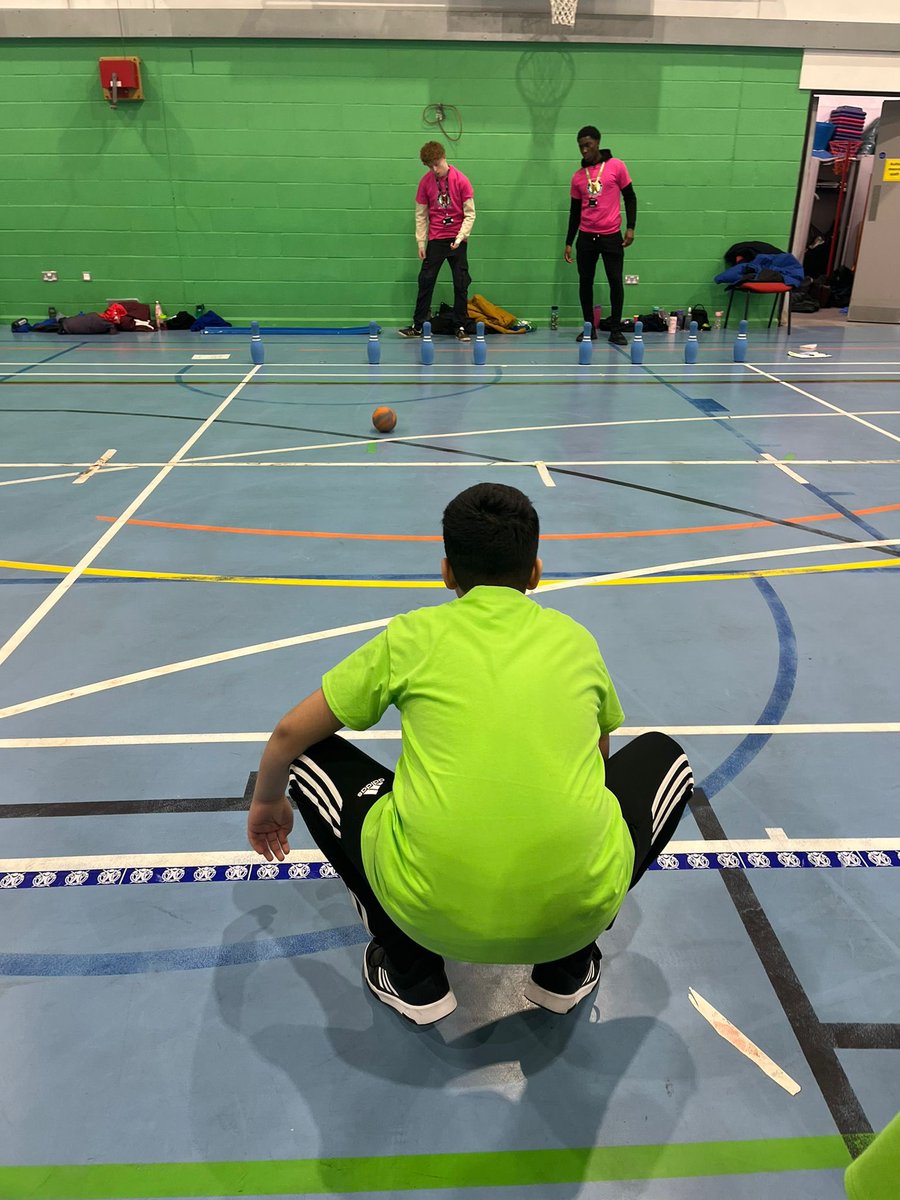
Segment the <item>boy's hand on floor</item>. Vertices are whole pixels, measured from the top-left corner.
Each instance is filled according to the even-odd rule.
[[[277,804],[252,803],[248,815],[248,839],[251,847],[268,861],[272,861],[273,857],[279,861],[283,861],[286,855],[290,853],[288,839],[293,827],[294,819],[293,805],[285,795]]]

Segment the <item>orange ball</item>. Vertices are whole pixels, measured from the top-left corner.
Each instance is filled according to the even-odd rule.
[[[379,406],[372,412],[372,422],[373,426],[378,432],[385,433],[390,432],[396,427],[397,421],[397,415],[394,410],[386,406]]]

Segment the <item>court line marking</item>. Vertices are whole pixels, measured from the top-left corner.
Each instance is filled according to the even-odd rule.
[[[867,723],[834,722],[830,723],[683,725],[624,726],[613,732],[612,738],[633,738],[649,732],[662,732],[672,737],[740,737],[757,734],[766,736],[841,735],[875,735],[900,733],[900,721]],[[95,735],[88,736],[30,737],[0,738],[0,750],[33,749],[59,749],[165,745],[242,744],[266,744],[272,731],[230,731],[224,732]],[[401,731],[397,729],[357,732],[342,731],[339,736],[350,742],[387,741],[401,741]]]
[[[830,372],[836,368],[851,367],[891,367],[900,368],[900,360],[853,360],[833,359],[828,363],[822,360],[803,360],[803,366],[795,360],[761,360],[755,364],[761,367],[792,367],[797,370]],[[169,367],[182,370],[198,358],[230,358],[230,354],[193,355],[175,360],[129,360],[124,364],[131,367]],[[105,367],[113,370],[117,364],[111,360],[90,361],[75,360],[74,365],[78,367]],[[53,360],[37,359],[33,363],[23,360],[12,362],[0,361],[0,367],[21,367],[45,365]],[[739,365],[732,360],[703,360],[703,368],[718,367],[731,369]],[[420,364],[416,362],[399,362],[386,365],[391,369],[420,370]],[[288,360],[274,364],[280,367],[310,367],[308,362]],[[536,367],[545,366],[549,368],[558,364],[537,362],[532,363],[510,364]],[[675,361],[670,368],[686,375],[683,364]],[[322,353],[323,346],[308,349],[310,353]],[[630,365],[623,362],[622,368],[625,372]],[[507,365],[498,359],[496,365]],[[235,370],[242,369],[236,364],[232,364]],[[357,364],[349,362],[342,365],[353,366]],[[459,362],[459,369],[467,369]],[[186,353],[190,348],[189,344],[185,346]],[[611,359],[610,363],[616,363],[617,359]],[[862,350],[864,346],[852,348]],[[68,347],[72,350],[78,347]]]
[[[644,418],[608,421],[548,424],[528,426],[406,435],[378,439],[380,445],[418,441],[426,437],[430,440],[446,440],[500,434],[651,425],[779,419],[825,419],[838,417],[843,414],[817,410],[809,413],[782,412],[778,413],[730,414]],[[324,449],[333,449],[367,444],[367,439],[356,438],[343,440],[233,452],[223,454],[191,457],[178,464],[180,468],[220,461],[245,459],[252,455],[272,455]],[[0,469],[13,469],[83,467],[91,464],[83,462],[0,462]],[[117,465],[116,469],[151,468],[162,466],[163,462],[132,462]],[[860,410],[858,416],[900,415],[900,409]]]
[[[804,485],[808,485],[808,481],[781,461],[777,459],[772,455],[768,453],[762,453],[762,459],[775,466],[781,471],[796,482]],[[803,465],[811,464],[812,460],[803,460]]]
[[[133,372],[121,371],[89,372],[60,370],[48,372],[31,372],[26,380],[17,376],[0,379],[0,386],[11,387],[20,384],[41,385],[42,380],[73,386],[99,381],[114,385],[121,381],[144,381],[170,384],[177,380],[179,372]],[[559,383],[589,385],[599,380],[607,380],[629,386],[650,386],[645,378],[636,379],[625,371],[601,372],[583,367],[580,371],[525,372],[509,373],[490,380],[490,386],[513,386],[518,383]],[[296,383],[326,386],[331,383],[370,385],[372,380],[368,372],[310,371],[278,371],[270,368],[260,384]],[[433,375],[406,375],[390,367],[379,378],[379,384],[412,385],[456,385],[473,381],[471,371],[464,369],[454,373],[445,369]],[[826,377],[817,376],[811,381],[807,367],[787,377],[824,384],[841,383],[848,379],[876,382],[895,382],[897,368],[875,371],[865,370],[833,371]],[[656,371],[657,380],[689,384],[699,379],[727,383],[740,381],[740,375],[733,371],[701,372],[675,372]],[[225,384],[239,378],[239,370],[217,370],[204,369],[189,377],[193,383]],[[772,376],[774,382],[785,382]]]
[[[31,857],[0,858],[0,872],[33,872],[176,866],[254,866],[263,864],[263,858],[251,848],[210,851],[170,852],[163,850],[153,852]],[[672,841],[666,847],[665,854],[786,853],[892,851],[900,854],[900,839],[874,838],[810,838],[776,841],[765,838],[741,839]],[[321,863],[329,860],[318,848],[294,848],[284,859],[285,863]]]
[[[80,485],[84,483],[103,467],[118,452],[114,449],[108,449],[85,470],[73,480],[73,485]]]
[[[4,481],[0,481],[0,487],[13,486],[13,485],[33,483],[66,478],[73,478],[79,473],[76,471],[31,477]]]
[[[841,408],[831,402],[822,399],[757,367],[750,363],[744,363],[746,367],[757,374],[765,377],[829,409],[862,425],[867,428],[896,442],[900,443],[900,435],[895,434],[863,419],[859,415]]]
[[[127,524],[134,526],[178,530],[238,534],[259,536],[407,542],[442,543],[442,535],[384,534],[326,531],[265,529],[132,519]],[[771,521],[757,521],[690,527],[674,527],[666,529],[585,532],[581,533],[541,533],[541,541],[609,540],[642,537],[668,536],[759,528],[771,528],[779,523]],[[799,527],[804,523],[823,523],[847,518],[845,513],[830,511],[826,513],[786,518],[787,522]],[[852,510],[854,516],[870,515],[900,510],[900,503]],[[114,518],[99,514],[95,519],[102,522],[112,522]]]
[[[526,1196],[539,1180],[545,1187],[562,1184],[580,1187],[593,1182],[632,1180],[687,1179],[809,1171],[844,1170],[853,1161],[844,1136],[834,1135],[730,1141],[709,1141],[653,1145],[639,1144],[475,1152],[237,1161],[62,1164],[0,1167],[0,1187],[6,1200],[97,1200],[101,1197],[126,1196],[138,1200],[171,1196],[206,1198],[252,1194],[287,1197],[371,1193],[373,1180],[383,1195],[453,1189],[460,1196],[470,1189],[508,1189],[504,1194]],[[873,1140],[873,1133],[859,1132],[851,1135],[857,1154]]]
[[[134,580],[179,583],[203,583],[237,586],[337,588],[390,590],[405,589],[440,589],[445,586],[440,578],[392,578],[388,576],[367,578],[264,576],[242,576],[231,574],[209,574],[94,568],[88,568],[82,575],[92,578]],[[659,575],[620,580],[608,575],[587,581],[582,586],[642,586],[716,582],[730,582],[749,579],[842,573],[860,570],[884,570],[900,566],[900,558],[868,560],[846,564],[833,564],[695,574]],[[49,574],[66,574],[71,568],[65,565],[32,563],[0,559],[0,567],[27,573]],[[548,579],[541,583],[539,590],[547,590],[557,582]],[[847,548],[865,543],[846,542]],[[572,586],[581,586],[577,580]]]
[[[121,515],[101,536],[80,560],[0,648],[0,667],[7,661],[12,654],[65,595],[81,575],[102,552],[144,502],[165,480],[175,465],[189,450],[214,422],[259,370],[260,366],[256,365],[192,434],[168,462],[125,509]]]
[[[688,997],[691,1004],[720,1036],[751,1061],[765,1074],[792,1096],[798,1095],[802,1087],[744,1034],[697,992],[692,988],[688,988]]]
[[[340,636],[347,633],[385,627],[392,620],[391,616],[354,625],[339,627],[241,647],[193,659],[184,660],[112,678],[23,702],[0,709],[0,719],[129,684],[269,651]],[[595,584],[611,584],[620,580],[642,578],[680,569],[688,570],[694,567],[794,555],[833,553],[847,550],[899,545],[900,539],[880,539],[871,541],[809,546],[756,552],[671,563],[613,573],[551,583],[539,588],[539,594]]]

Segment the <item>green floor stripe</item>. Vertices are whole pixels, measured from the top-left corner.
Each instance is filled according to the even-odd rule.
[[[762,1174],[846,1168],[851,1159],[841,1136],[568,1149],[297,1160],[25,1166],[0,1167],[0,1196],[5,1200],[162,1200],[172,1197],[323,1195],[358,1192],[384,1192],[473,1187],[511,1187],[641,1179]]]

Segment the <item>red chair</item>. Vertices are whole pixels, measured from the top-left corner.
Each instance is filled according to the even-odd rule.
[[[747,319],[750,298],[752,294],[773,296],[773,302],[767,328],[771,327],[777,307],[780,324],[786,296],[789,298],[793,289],[791,285],[783,283],[767,282],[760,283],[752,282],[735,285],[730,290],[729,300],[723,326],[727,328],[734,297],[737,292],[744,292],[745,298],[744,320]],[[790,302],[788,298],[788,310],[787,331],[789,337],[791,333],[791,315]]]

